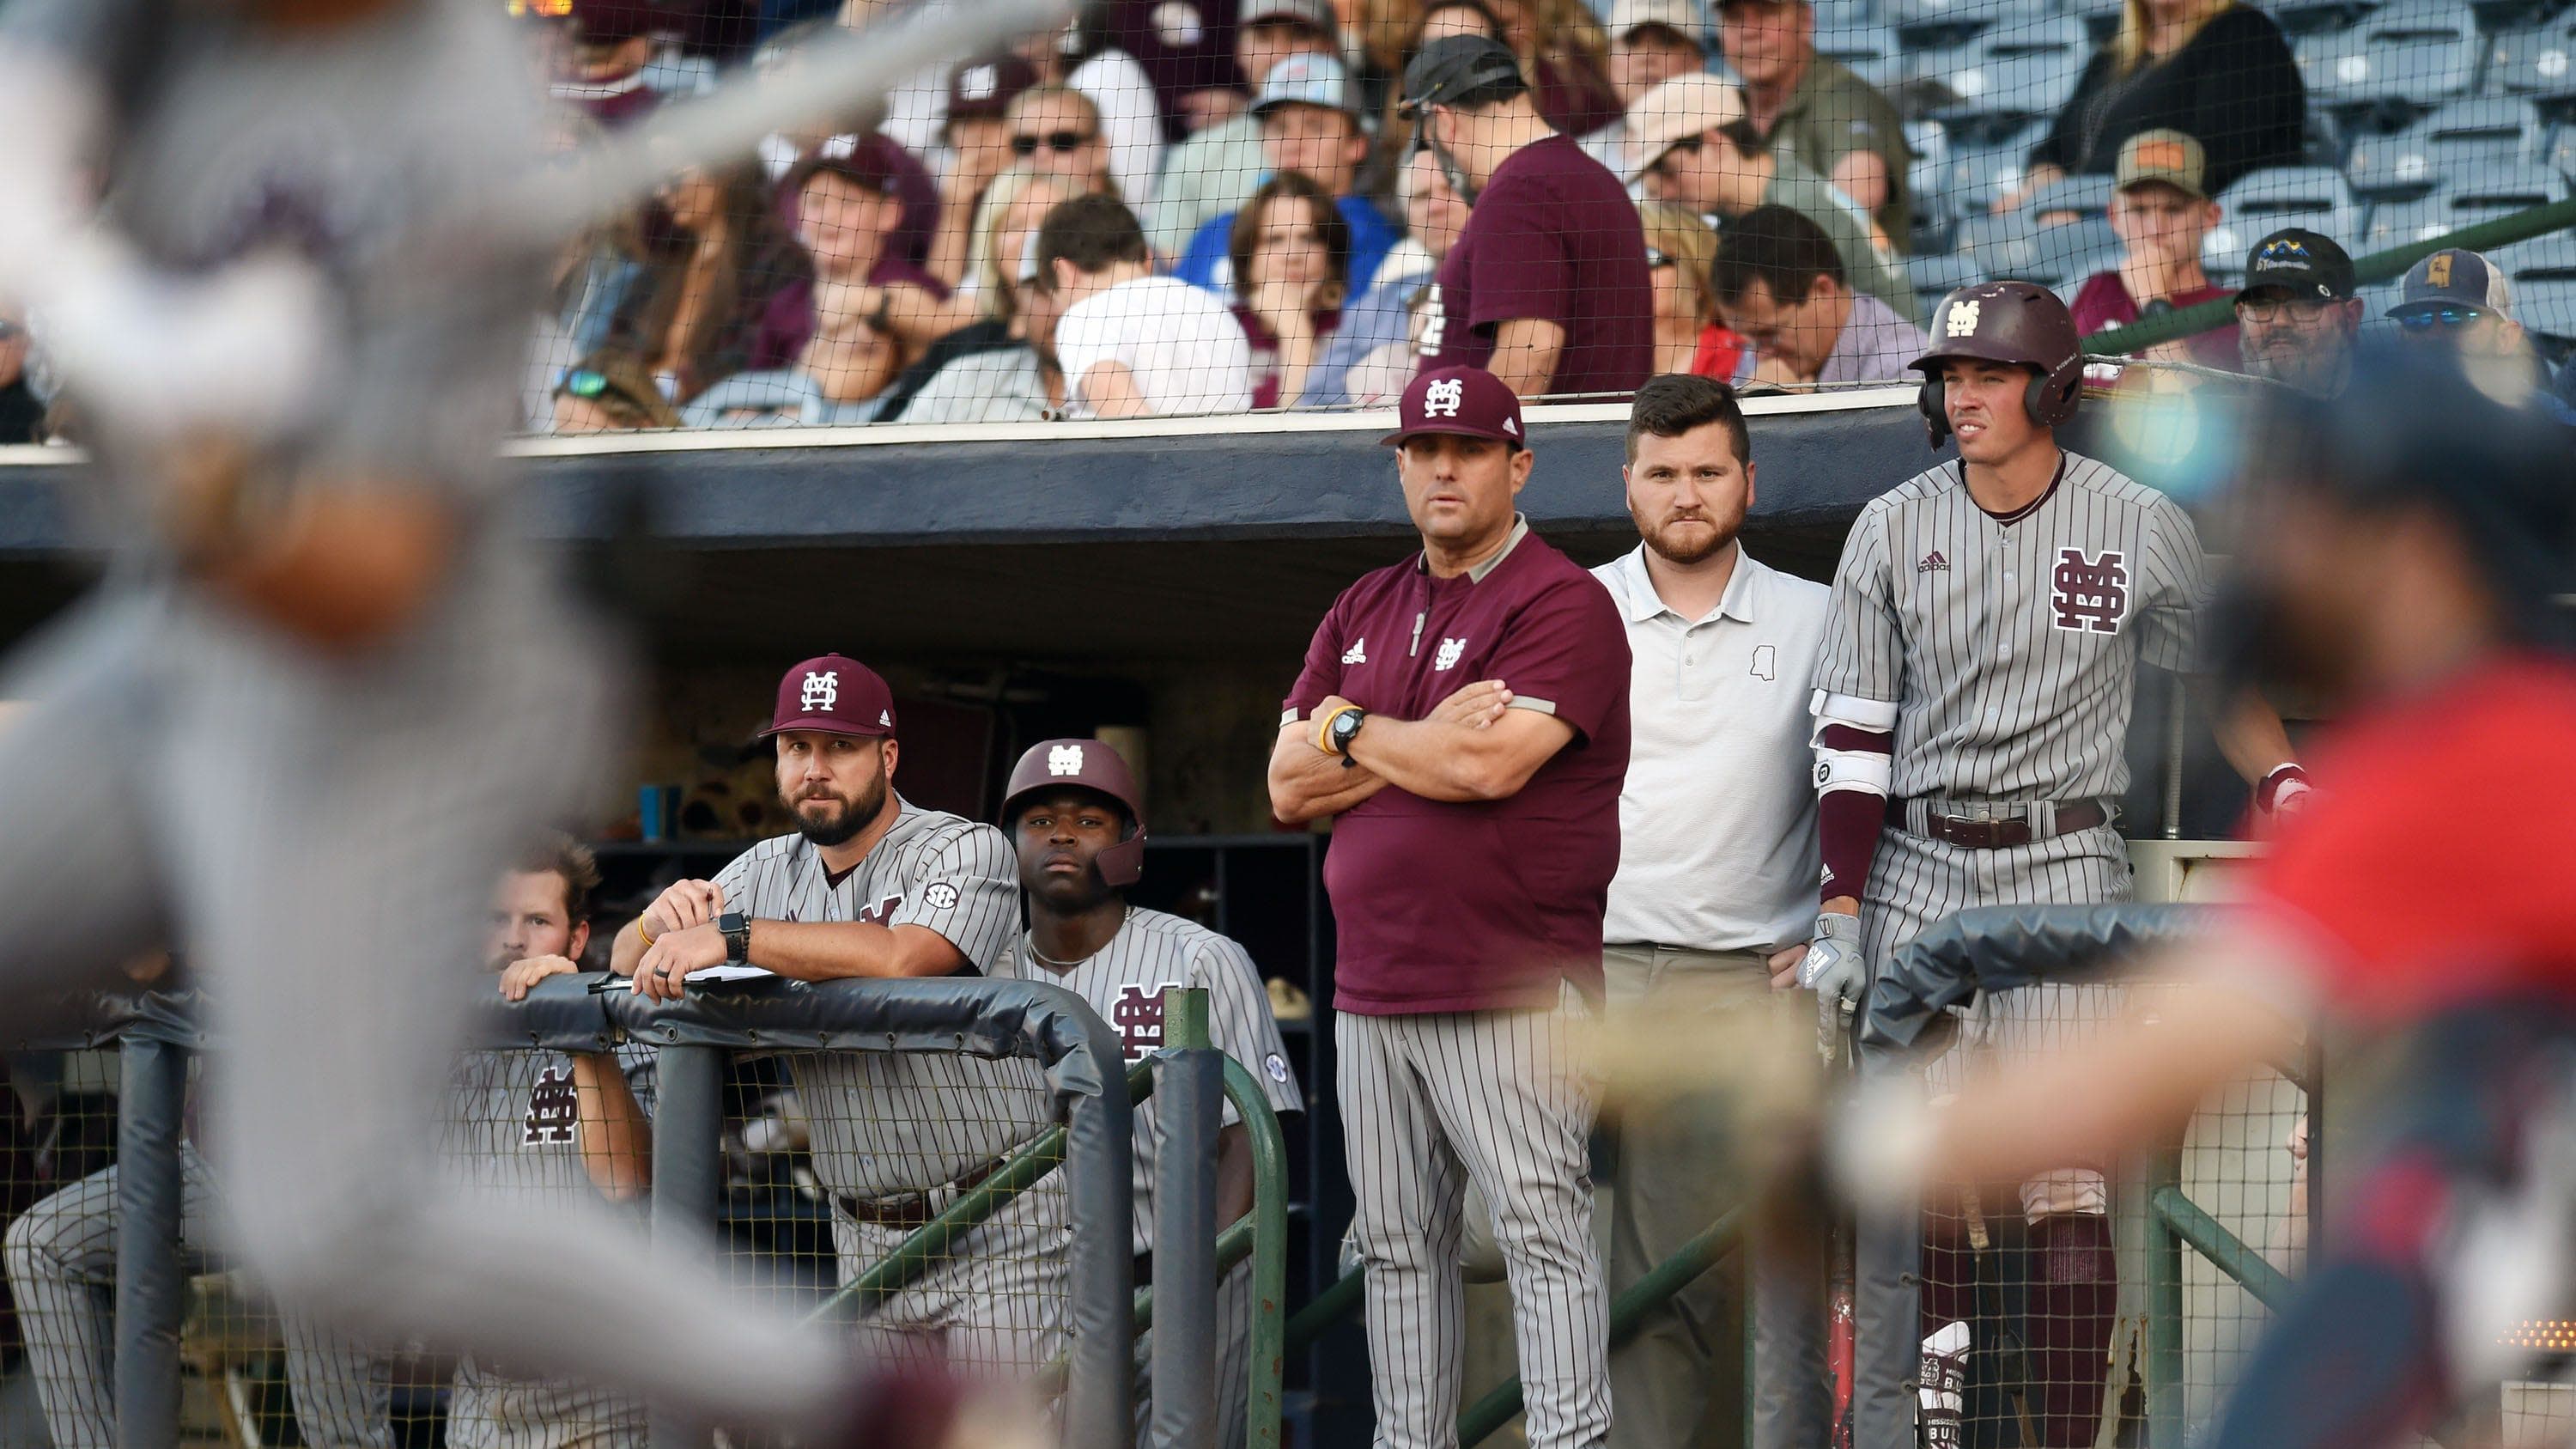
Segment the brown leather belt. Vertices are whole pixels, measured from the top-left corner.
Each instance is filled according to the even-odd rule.
[[[1969,849],[2000,849],[2031,844],[2037,837],[2027,816],[1979,817],[1928,813],[1919,832],[1908,823],[1907,799],[1890,797],[1886,817],[1891,827]],[[2111,818],[2110,810],[2098,799],[2058,807],[2055,813],[2053,835],[2064,835],[2106,824]]]
[[[834,1200],[842,1213],[859,1223],[907,1232],[927,1224],[940,1210],[999,1171],[1003,1162],[997,1158],[968,1171],[950,1183],[931,1190],[872,1199],[841,1195]],[[934,1197],[944,1199],[934,1207]]]

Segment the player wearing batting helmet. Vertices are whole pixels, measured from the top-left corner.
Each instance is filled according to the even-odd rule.
[[[1576,1030],[1601,997],[1604,902],[1619,857],[1618,796],[1629,758],[1629,649],[1619,613],[1598,581],[1532,532],[1513,505],[1534,464],[1512,389],[1480,369],[1420,373],[1402,394],[1396,473],[1423,549],[1346,589],[1319,626],[1285,708],[1268,775],[1274,812],[1288,822],[1338,817],[1325,871],[1339,934],[1334,1000],[1340,1102],[1362,1260],[1378,1443],[1396,1449],[1454,1445],[1462,1368],[1458,1255],[1465,1181],[1485,1195],[1511,1282],[1530,1445],[1545,1449],[1600,1445],[1607,1430],[1606,1291],[1592,1243],[1588,1143],[1598,1092]]]
[[[1881,964],[1929,924],[1973,905],[2126,899],[2132,874],[2113,811],[2129,780],[2124,751],[2139,661],[2190,670],[2204,589],[2202,549],[2192,521],[2173,501],[2057,444],[2053,431],[2077,411],[2082,364],[2078,334],[2065,305],[2043,287],[2009,280],[1959,288],[1942,301],[1923,357],[1920,407],[1934,445],[1955,439],[1957,454],[1872,501],[1857,520],[1842,554],[1813,702],[1823,905],[1799,972],[1832,1030]],[[2115,1288],[2102,1173],[2088,1168],[2057,1171],[2023,1185],[2031,1284],[2021,1333],[2036,1384],[2016,1385],[2046,1446],[2092,1443]],[[1918,1343],[1914,1221],[1894,1215],[1860,1225],[1857,1245],[1855,1438],[1869,1447],[1911,1442]],[[2270,804],[2303,790],[2278,718],[2255,703],[2219,720],[2220,747]],[[1942,1321],[1967,1317],[1972,1289],[1930,1304]]]
[[[1142,796],[1122,756],[1098,739],[1055,739],[1033,745],[1022,755],[1006,786],[1000,822],[1014,844],[1030,925],[994,973],[1048,982],[1075,991],[1118,1031],[1130,1065],[1162,1046],[1163,992],[1186,986],[1209,991],[1212,1043],[1250,1071],[1276,1113],[1301,1112],[1304,1103],[1254,962],[1242,945],[1197,923],[1128,903],[1127,892],[1143,875],[1146,828]],[[1216,1444],[1243,1443],[1248,1410],[1250,1266],[1246,1261],[1220,1280]],[[1136,1104],[1134,1169],[1136,1282],[1151,1284],[1155,1172],[1160,1140],[1153,1098]],[[1251,1210],[1251,1143],[1231,1104],[1219,1137],[1217,1220],[1222,1227]],[[1137,1419],[1140,1446],[1149,1423],[1148,1339],[1139,1341]]]
[[[1853,1120],[1838,1156],[1853,1189],[1870,1194],[1941,1171],[2009,1176],[2099,1145],[2167,1140],[2214,1088],[2303,1050],[2302,1034],[2332,1022],[2340,1039],[2397,1051],[2340,1136],[2356,1145],[2308,1272],[2247,1365],[2208,1442],[2216,1449],[2361,1449],[2415,1441],[2454,1407],[2494,1399],[2499,1381],[2527,1377],[2542,1345],[2516,1327],[2563,1314],[2576,1191],[2570,1120],[2576,1085],[2576,790],[2576,655],[2565,597],[2576,588],[2576,507],[2562,434],[2540,414],[2485,397],[2449,359],[2362,356],[2339,404],[2282,398],[2288,418],[2246,471],[2247,535],[2265,544],[2234,553],[2245,653],[2262,677],[2295,687],[2333,713],[2316,756],[2329,788],[2296,817],[2274,822],[2272,850],[2245,875],[2245,903],[2148,975],[2192,984],[2158,997],[2155,1025],[2132,1021],[2067,1053],[1976,1083],[1938,1115],[1892,1099]]]

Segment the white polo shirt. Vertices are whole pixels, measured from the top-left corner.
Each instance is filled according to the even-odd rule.
[[[1742,552],[1716,609],[1697,621],[1685,621],[1662,602],[1649,579],[1643,546],[1594,570],[1622,611],[1632,652],[1631,760],[1620,798],[1621,860],[1609,890],[1603,940],[1714,950],[1770,950],[1809,939],[1818,905],[1819,861],[1809,706],[1813,675],[1827,624],[1830,593],[1825,586],[1772,570]]]

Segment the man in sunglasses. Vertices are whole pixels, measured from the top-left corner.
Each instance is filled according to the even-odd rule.
[[[1830,239],[1853,288],[1881,300],[1909,323],[1921,325],[1922,307],[1901,272],[1889,267],[1873,244],[1870,219],[1851,200],[1795,158],[1774,150],[1753,126],[1741,89],[1710,74],[1695,73],[1669,78],[1631,106],[1626,115],[1629,175],[1651,198],[1673,202],[1711,217],[1720,229],[1763,205],[1786,206],[1813,221]]]
[[[2339,396],[2348,382],[2364,305],[2355,297],[2356,273],[2350,257],[2335,241],[2315,232],[2295,227],[2281,229],[2261,238],[2248,256],[2244,286],[2235,301],[2240,359],[2244,371],[2324,399]]]
[[[2530,344],[2512,310],[2511,289],[2502,272],[2483,253],[2453,248],[2437,251],[2418,261],[2404,277],[2400,302],[2387,313],[2409,342],[2455,350],[2472,381],[2486,394],[2509,404],[2534,406],[2574,426],[2576,414],[2551,388],[2551,373]]]

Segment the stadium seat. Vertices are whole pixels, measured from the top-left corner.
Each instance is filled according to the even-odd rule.
[[[2452,189],[2410,201],[2384,203],[2371,211],[2365,248],[2371,250],[2439,236],[2466,226],[2565,198],[2568,190],[2568,179],[2538,163],[2499,163],[2458,181]]]
[[[1883,24],[1864,24],[1826,28],[1820,20],[1815,36],[1816,52],[1842,63],[1870,85],[1886,90],[1898,80],[1904,61],[1904,49],[1892,28]]]
[[[2060,16],[1996,25],[1958,45],[1921,57],[1915,72],[1918,79],[1947,91],[1947,98],[1933,97],[1930,111],[1956,134],[1990,135],[2018,128],[2032,118],[2053,118],[2071,96],[2090,48],[2080,21]]]
[[[2293,44],[2293,54],[2313,104],[2334,111],[2384,108],[2392,102],[2415,108],[2427,107],[2466,93],[2475,79],[2480,47],[2473,16],[2463,0],[2397,0],[2346,29],[2302,35]]]
[[[1952,252],[1910,258],[1908,264],[1909,281],[1928,318],[1942,297],[1952,290],[1985,279],[1987,274],[1975,258],[1964,253]]]
[[[2344,171],[2356,194],[2369,199],[2394,199],[2448,189],[2452,179],[2496,163],[2533,160],[2544,132],[2534,103],[2521,98],[2479,98],[2450,102],[2391,135],[2366,135],[2354,143]]]
[[[1999,195],[2021,186],[2031,150],[2045,137],[2047,122],[2030,121],[2007,135],[1969,140],[1951,135],[1940,191],[1947,197],[1950,214],[1963,219],[1985,214]]]
[[[2044,0],[1884,0],[1883,14],[1911,47],[1953,45],[1992,27],[2048,18],[2050,10]]]
[[[2576,122],[2559,127],[2545,143],[2544,163],[2576,182]]]
[[[2057,212],[2074,212],[2081,219],[2097,219],[2105,216],[2112,194],[2112,177],[2100,174],[2082,174],[2068,177],[2045,187],[2034,194],[2027,207],[2034,217],[2044,218]]]
[[[1814,6],[1815,24],[1820,40],[1823,32],[1859,28],[1878,23],[1877,7],[1869,0],[1821,0]]]
[[[1915,255],[1948,250],[1956,218],[1946,186],[1950,156],[1947,130],[1934,120],[1906,122],[1905,133],[1913,158],[1908,169],[1908,193],[1912,200],[1912,232],[1907,250]]]
[[[2547,280],[2576,280],[2576,231],[2562,230],[2499,248],[2492,254],[2493,258],[2517,284]]]
[[[2542,24],[2503,31],[2490,44],[2488,88],[2502,94],[2522,95],[2545,101],[2576,98],[2576,13],[2566,13]]]
[[[2096,260],[2107,253],[2116,254],[2117,244],[2110,236],[2107,223],[2098,220],[2048,228],[2037,226],[2034,212],[2027,210],[1974,218],[1962,222],[1957,252],[1974,260],[1984,276],[2017,278],[2052,286],[2090,270]]]
[[[2232,274],[2241,267],[2246,254],[2263,235],[2285,226],[2304,226],[2350,246],[2362,231],[2363,212],[2358,200],[2341,174],[2328,166],[2260,169],[2241,178],[2216,198],[2221,208],[2221,221],[2203,237],[2203,268]]]
[[[2513,283],[2515,316],[2528,331],[2564,343],[2576,340],[2576,276],[2551,276],[2527,282],[2517,280]]]

